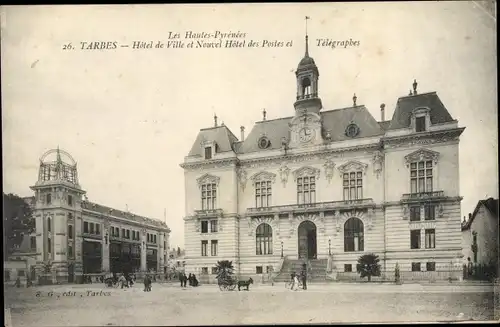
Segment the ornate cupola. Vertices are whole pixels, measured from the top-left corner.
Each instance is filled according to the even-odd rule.
[[[294,104],[296,115],[302,115],[306,112],[313,112],[319,115],[319,112],[322,108],[321,100],[318,95],[318,84],[319,72],[317,67],[313,58],[309,56],[308,44],[307,23],[308,17],[306,16],[305,56],[300,61],[295,74],[296,74],[297,92],[296,101]]]

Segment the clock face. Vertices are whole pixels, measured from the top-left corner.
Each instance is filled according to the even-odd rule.
[[[310,141],[313,137],[313,132],[310,128],[306,127],[303,127],[299,132],[299,140],[302,142],[306,142]]]

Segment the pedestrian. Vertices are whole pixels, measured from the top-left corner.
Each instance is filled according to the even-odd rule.
[[[192,286],[192,275],[190,272],[188,277],[189,285],[190,286]]]
[[[147,291],[150,292],[152,288],[152,281],[151,277],[148,276],[147,281]]]
[[[184,287],[184,277],[182,273],[179,273],[179,279],[181,288]]]
[[[303,290],[307,290],[307,274],[306,270],[303,270],[301,274],[301,275]]]
[[[185,273],[182,273],[183,277],[183,287],[187,287],[187,284],[188,278]]]
[[[17,277],[15,284],[16,287],[19,288],[20,288],[21,284],[20,277]]]
[[[120,280],[118,280],[121,285],[121,289],[125,288],[124,287],[124,286],[128,286],[127,283],[125,276],[122,274],[119,279]]]
[[[295,287],[294,291],[297,291],[299,287],[299,281],[298,276],[295,272],[294,274],[294,282],[293,284]]]

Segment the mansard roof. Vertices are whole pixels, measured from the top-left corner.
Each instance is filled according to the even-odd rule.
[[[234,151],[233,143],[239,142],[237,138],[226,125],[217,126],[209,128],[201,129],[188,155],[189,156],[203,156],[201,143],[205,141],[214,141],[218,147],[217,152],[223,152]]]
[[[432,124],[440,124],[454,121],[450,114],[439,98],[436,92],[430,92],[421,94],[405,96],[398,99],[395,110],[388,129],[391,130],[405,128],[409,127],[411,122],[411,114],[414,109],[422,107],[426,107],[430,109],[430,119]]]
[[[148,224],[162,228],[168,228],[168,226],[162,221],[137,215],[126,211],[119,210],[106,206],[95,203],[88,201],[82,201],[81,205],[83,209],[94,212],[100,213],[106,215],[112,215],[112,216],[144,224]]]
[[[360,131],[357,138],[378,136],[384,134],[384,130],[381,126],[370,113],[364,105],[319,112],[322,118],[324,132],[330,132],[332,142],[342,141],[352,139],[345,134],[346,127],[352,122],[358,126]],[[289,124],[294,117],[293,116],[279,119],[261,121],[256,123],[243,143],[239,148],[239,153],[247,153],[251,152],[272,150],[281,148],[281,141],[283,137],[289,138]],[[262,136],[266,136],[270,141],[270,146],[264,150],[260,149],[258,145],[258,141]]]

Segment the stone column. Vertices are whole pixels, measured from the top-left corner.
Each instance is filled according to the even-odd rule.
[[[82,213],[80,212],[76,215],[74,227],[75,232],[74,249],[75,253],[74,272],[75,283],[83,283],[83,258],[82,247],[83,241],[82,232],[83,220]]]
[[[147,230],[145,229],[143,229],[141,235],[141,265],[140,265],[142,273],[147,271],[147,260],[146,256],[147,252],[146,236]]]
[[[67,256],[67,220],[66,211],[61,212],[57,212],[53,215],[52,222],[53,259],[54,263],[53,267],[54,271],[53,276],[53,283],[63,283],[67,282],[68,277]]]
[[[164,232],[160,231],[159,233],[159,237],[158,256],[158,265],[157,270],[160,274],[164,274],[164,269],[165,265],[164,258],[164,253],[165,249],[164,244],[165,237],[164,236]]]
[[[111,234],[110,229],[110,225],[108,220],[106,220],[103,225],[102,232],[102,272],[110,272],[110,250],[109,252],[110,244],[110,236]]]

